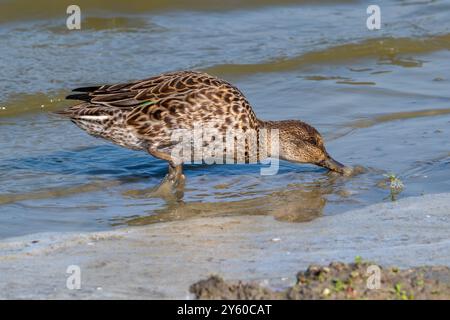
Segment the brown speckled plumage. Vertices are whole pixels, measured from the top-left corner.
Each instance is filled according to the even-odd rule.
[[[289,161],[314,163],[338,171],[340,168],[337,162],[329,163],[330,158],[324,147],[322,139],[317,130],[305,123],[293,120],[281,121],[259,121],[250,105],[241,91],[226,81],[202,72],[188,71],[180,71],[160,75],[143,80],[129,83],[75,89],[76,93],[66,98],[82,100],[79,104],[69,107],[57,113],[67,116],[77,125],[92,135],[104,138],[127,148],[149,151],[154,156],[171,162],[170,153],[174,143],[170,141],[172,132],[177,129],[192,129],[197,122],[224,132],[228,129],[253,130],[257,131],[261,128],[280,129],[280,157]]]
[[[149,145],[158,148],[171,145],[170,137],[173,130],[178,129],[191,129],[195,123],[201,123],[223,130],[230,128],[245,130],[258,128],[258,122],[252,109],[242,93],[235,87],[225,81],[201,72],[187,71],[164,74],[144,80],[125,84],[107,85],[99,87],[75,89],[88,91],[87,93],[68,96],[68,99],[78,99],[86,101],[68,108],[58,113],[68,115],[78,126],[95,136],[99,136],[112,141],[122,146],[134,149],[145,149]]]

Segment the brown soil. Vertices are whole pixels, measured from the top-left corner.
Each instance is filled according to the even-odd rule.
[[[371,276],[373,272],[367,273],[368,267],[374,263],[356,261],[358,262],[352,263],[331,262],[328,267],[313,265],[309,266],[306,271],[302,271],[297,274],[297,284],[283,291],[276,291],[255,283],[232,282],[226,281],[217,276],[212,276],[208,279],[199,281],[191,286],[190,291],[199,299],[293,299],[297,300],[304,299],[450,299],[450,268],[445,266],[427,267],[421,267],[401,270],[395,267],[384,268],[380,266],[380,280],[378,289],[369,289],[367,283],[376,284]]]

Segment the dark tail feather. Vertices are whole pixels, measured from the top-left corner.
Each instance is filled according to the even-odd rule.
[[[73,94],[66,96],[66,99],[69,100],[80,100],[89,102],[91,99],[91,97],[86,93],[81,93],[77,94]]]
[[[93,86],[89,87],[82,87],[71,90],[74,92],[92,92],[97,90],[101,88],[101,86]]]
[[[71,90],[74,92],[83,92],[81,93],[77,93],[68,95],[66,98],[66,99],[71,100],[80,100],[89,102],[91,99],[89,93],[93,92],[101,88],[103,86],[93,86],[89,87],[82,87]]]

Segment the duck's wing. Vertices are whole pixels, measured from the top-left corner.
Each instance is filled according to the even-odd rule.
[[[204,74],[197,74],[194,76],[190,75],[181,81],[179,79],[173,83],[168,82],[144,92],[151,97],[157,97],[156,101],[150,101],[132,109],[127,115],[126,122],[139,136],[145,139],[156,135],[160,137],[165,136],[167,139],[174,129],[192,129],[197,125],[215,128],[224,132],[228,129],[240,129],[244,131],[258,128],[259,123],[250,105],[242,93],[235,87],[223,80]],[[169,88],[179,88],[174,91]]]
[[[77,92],[66,97],[66,99],[73,100],[81,100],[97,106],[125,108],[133,108],[148,102],[155,102],[167,97],[174,95],[180,95],[184,94],[188,91],[200,89],[207,87],[214,87],[218,88],[225,85],[230,86],[232,85],[220,79],[201,72],[191,71],[180,71],[178,72],[167,73],[146,79],[133,82],[110,85],[104,85],[95,87],[84,87],[75,89],[72,91]],[[233,87],[235,90],[239,89]]]
[[[173,97],[174,100],[181,101],[185,100],[189,97],[193,97],[192,93],[207,89],[211,92],[232,92],[224,96],[224,99],[229,99],[240,100],[242,104],[248,104],[243,94],[235,87],[226,81],[202,72],[192,71],[179,71],[177,72],[166,73],[146,79],[127,83],[78,88],[73,90],[75,93],[66,97],[66,99],[73,100],[80,100],[83,102],[54,113],[70,116],[78,116],[82,115],[95,116],[122,111],[129,112],[138,107],[154,108],[160,101],[169,99]]]

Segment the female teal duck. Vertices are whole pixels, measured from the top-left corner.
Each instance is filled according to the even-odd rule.
[[[84,101],[56,113],[69,117],[75,124],[93,136],[100,137],[127,148],[147,151],[155,157],[169,162],[169,172],[165,180],[175,184],[184,179],[182,172],[182,163],[171,155],[175,145],[171,137],[172,133],[178,129],[192,130],[196,123],[206,123],[224,133],[229,129],[245,131],[267,129],[279,129],[279,157],[284,160],[300,163],[311,163],[343,174],[347,168],[329,156],[325,148],[322,137],[316,129],[306,123],[296,120],[274,121],[263,121],[258,119],[241,91],[226,81],[202,72],[186,71],[166,73],[147,79],[129,83],[80,88],[72,90],[79,93],[70,95],[66,98]],[[257,143],[270,143],[267,141],[260,141]]]

